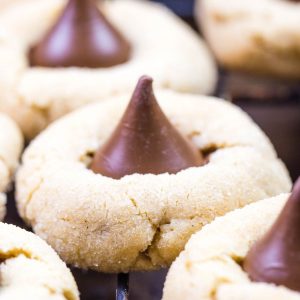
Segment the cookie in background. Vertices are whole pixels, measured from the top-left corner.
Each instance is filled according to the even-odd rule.
[[[298,28],[298,24],[300,13],[300,4],[298,1],[284,0],[280,1],[274,0],[229,0],[225,2],[221,0],[197,0],[196,13],[204,33],[204,34],[219,62],[226,68],[233,69],[290,80],[300,80],[300,47],[299,40],[300,32]]]
[[[300,1],[280,0],[282,1],[270,0],[255,1],[231,0],[226,1],[218,0],[196,0],[195,14],[206,39],[218,61],[223,68],[220,77],[220,95],[242,107],[258,123],[271,139],[280,156],[288,166],[294,181],[300,173],[300,163],[297,150],[300,146],[299,128],[300,124],[299,118],[300,110],[300,88],[299,84],[300,72],[300,51],[298,22],[300,15]]]
[[[19,123],[27,138],[32,138],[54,120],[79,107],[92,102],[100,101],[108,97],[131,91],[134,87],[137,79],[141,74],[146,73],[156,78],[156,87],[168,89],[183,93],[208,94],[214,91],[217,79],[217,71],[213,58],[202,39],[188,26],[164,6],[148,1],[128,0],[108,1],[54,0],[50,1],[28,0],[16,4],[0,12],[1,39],[0,52],[0,110],[7,112]]]

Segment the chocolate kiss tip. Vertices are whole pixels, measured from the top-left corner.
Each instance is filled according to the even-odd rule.
[[[153,90],[153,80],[150,76],[144,75],[139,79],[133,94],[131,101],[131,103],[135,102],[138,104],[144,104],[152,100],[156,101]]]
[[[131,48],[127,40],[121,34],[106,18],[98,8],[95,0],[69,0],[66,7],[57,22],[41,41],[30,50],[29,57],[31,66],[54,67],[77,67],[100,68],[110,67],[124,63],[129,60],[130,56]]]
[[[264,237],[255,244],[249,252],[244,263],[244,268],[245,270],[253,281],[271,283],[285,286],[290,289],[300,292],[300,267],[300,179],[298,179],[294,186],[292,193],[281,213],[271,228]]]
[[[138,87],[142,85],[151,85],[153,82],[153,78],[147,75],[142,75],[144,76],[141,76],[139,80],[137,85]]]
[[[91,165],[91,170],[102,175],[116,179],[136,173],[143,174],[157,174],[168,173],[173,174],[190,167],[198,166],[202,165],[204,161],[201,153],[187,140],[181,135],[169,121],[161,109],[155,98],[152,87],[152,77],[144,76],[139,80],[128,106],[119,124],[109,139],[96,153]]]

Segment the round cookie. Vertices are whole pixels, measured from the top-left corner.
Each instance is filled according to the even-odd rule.
[[[196,7],[196,14],[201,25],[204,33],[213,51],[220,63],[229,68],[259,73],[263,75],[268,75],[277,76],[285,78],[296,79],[300,79],[300,31],[298,26],[300,15],[300,5],[299,1],[281,0],[230,0],[226,1],[218,0],[198,0]]]
[[[1,295],[1,299],[12,300],[20,299],[45,300],[74,300],[79,299],[78,289],[71,273],[64,262],[60,259],[53,249],[37,236],[13,225],[0,223],[0,253]]]
[[[108,17],[130,42],[132,46],[132,55],[130,60],[126,63],[109,68],[94,69],[73,67],[67,68],[52,68],[30,67],[28,63],[28,49],[37,42],[54,23],[66,3],[65,0],[42,1],[38,0],[30,0],[13,6],[0,13],[0,87],[1,93],[0,110],[7,112],[17,120],[27,137],[33,137],[55,119],[78,107],[91,102],[105,99],[110,96],[132,90],[140,74],[146,73],[156,78],[157,87],[175,90],[179,92],[202,93],[209,93],[214,90],[217,74],[215,65],[211,55],[202,40],[186,25],[182,21],[161,5],[145,1],[128,0],[110,1],[103,1],[103,10]]]
[[[175,93],[170,91],[158,91],[156,95],[162,109],[177,130],[190,140],[207,158],[208,162],[205,166],[186,169],[176,174],[143,175],[139,174],[128,175],[117,180],[94,173],[88,167],[97,149],[106,142],[120,119],[131,95],[127,94],[99,103],[90,105],[66,116],[51,125],[30,144],[23,157],[23,164],[17,175],[17,201],[20,214],[34,230],[38,234],[52,245],[65,261],[80,267],[93,269],[106,272],[126,272],[130,270],[149,270],[169,265],[177,256],[191,235],[214,218],[238,207],[290,190],[291,183],[284,165],[278,160],[272,145],[262,132],[245,113],[231,104],[216,98]]]
[[[217,219],[210,224],[206,226],[192,237],[186,245],[185,249],[176,260],[171,267],[165,283],[163,299],[181,299],[185,298],[194,299],[246,300],[250,299],[265,300],[269,299],[276,300],[291,299],[300,299],[300,294],[283,286],[276,286],[273,284],[252,282],[245,271],[241,267],[248,252],[252,245],[262,237],[266,233],[277,218],[282,210],[289,196],[287,193],[282,195],[255,203],[229,213],[225,216]]]
[[[4,217],[6,210],[5,203],[6,205],[6,197],[5,193],[8,188],[17,166],[20,155],[23,148],[23,138],[19,129],[15,123],[8,117],[2,114],[0,114],[0,171],[0,219],[1,221]]]

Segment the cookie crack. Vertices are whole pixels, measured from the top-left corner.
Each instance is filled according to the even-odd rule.
[[[33,188],[31,190],[24,204],[24,215],[27,219],[28,213],[28,207],[34,196],[40,189],[43,183],[44,183],[44,178],[43,180],[42,176],[38,184]],[[30,220],[33,222],[34,222],[34,220]]]
[[[140,251],[139,252],[133,265],[134,266],[136,266],[137,265],[139,260],[144,259],[145,259],[154,267],[158,266],[157,265],[153,260],[153,256],[150,253],[150,251],[155,244],[156,239],[157,239],[160,232],[160,226],[156,226],[156,227],[154,230],[154,232],[151,239],[147,245],[146,248]],[[159,255],[159,253],[156,254],[163,260]]]
[[[142,211],[139,207],[137,202],[134,198],[130,197],[130,201],[137,211],[139,216],[145,220],[149,222],[149,224],[153,227],[151,228],[156,228],[157,226],[148,215],[146,211]]]
[[[158,245],[162,237],[162,234],[166,234],[166,230],[162,231],[162,227],[166,225],[170,225],[171,224],[173,220],[193,220],[200,217],[197,215],[179,219],[175,218],[168,220],[164,217],[161,218],[161,222],[157,225],[153,223],[155,231],[151,240],[148,244],[147,248],[139,252],[139,254],[136,259],[134,266],[136,266],[137,265],[139,260],[142,259],[147,259],[151,265],[151,266],[155,268],[158,267],[164,267],[169,265],[169,263],[164,256],[160,253],[160,249]],[[172,228],[167,231],[173,231],[173,229]]]
[[[32,171],[32,172],[28,177],[30,177],[32,173],[38,173],[39,174],[38,178],[38,182],[37,184],[33,184],[33,186],[31,189],[31,184],[28,185],[28,189],[30,190],[25,200],[23,205],[24,207],[24,211],[27,211],[27,208],[33,198],[35,194],[41,187],[44,182],[43,167],[39,167]],[[39,157],[40,159],[40,166],[44,166],[46,160],[43,154]],[[22,182],[23,185],[27,186],[26,182]],[[24,168],[24,161],[23,164],[22,168]],[[25,178],[28,179],[26,176]],[[24,214],[27,215],[27,214],[28,213]]]
[[[140,250],[137,255],[134,265],[136,265],[139,259],[140,260],[142,258],[149,260],[153,266],[153,263],[151,258],[149,255],[148,251],[151,247],[156,237],[159,227],[159,225],[155,224],[146,212],[141,210],[137,202],[133,197],[129,197],[131,203],[136,210],[138,214],[141,218],[149,223],[153,230],[153,234],[151,239],[148,243],[145,249]]]
[[[164,264],[159,264],[159,266],[163,265],[167,265],[166,261],[165,260],[160,254],[157,247],[156,246],[161,236],[161,227],[165,225],[167,225],[167,223],[165,224],[163,223],[158,226],[157,226],[154,234],[150,244],[148,246],[141,254],[144,255],[149,258],[150,261],[153,266],[157,266],[157,265],[154,261],[154,256],[155,255],[151,254],[151,250],[154,250],[157,258],[158,256],[163,263]]]

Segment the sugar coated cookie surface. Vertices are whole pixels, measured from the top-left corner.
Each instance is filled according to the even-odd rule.
[[[51,125],[31,143],[24,154],[23,163],[17,177],[17,201],[20,214],[34,230],[38,234],[53,246],[65,261],[78,266],[106,272],[116,272],[132,270],[149,270],[169,265],[184,247],[185,243],[193,233],[218,216],[239,207],[290,190],[291,182],[284,165],[277,157],[272,145],[267,138],[245,113],[231,104],[216,98],[175,93],[168,91],[157,91],[156,96],[162,109],[174,126],[201,151],[206,154],[209,161],[205,166],[186,169],[176,174],[143,175],[135,174],[123,177],[117,180],[96,174],[88,168],[95,152],[108,138],[118,123],[132,94],[128,94],[85,107],[66,116]]]
[[[38,237],[32,233],[26,231],[13,225],[9,225],[4,223],[0,223],[0,262],[1,285],[0,299],[11,300],[31,299],[32,300],[75,300],[79,299],[79,295],[76,284],[71,273],[51,247]]]
[[[132,90],[139,76],[146,74],[154,77],[158,87],[173,90],[184,93],[211,93],[214,89],[216,81],[216,68],[212,57],[203,41],[198,37],[196,33],[168,10],[161,5],[145,1],[130,0],[104,1],[103,6],[103,11],[115,26],[119,29],[132,45],[132,52],[131,59],[126,63],[109,68],[93,69],[72,67],[68,68],[52,68],[30,67],[28,60],[28,51],[45,33],[55,22],[66,2],[62,0],[43,1],[37,0],[28,0],[8,8],[0,14],[0,110],[7,112],[17,120],[27,137],[33,137],[55,119],[78,107],[88,103],[101,100],[113,95]]]
[[[293,79],[300,79],[300,30],[298,25],[300,16],[300,5],[299,1],[281,0],[197,0],[196,13],[201,24],[205,35],[213,51],[221,63],[227,67],[241,70]]]
[[[19,159],[23,146],[23,138],[19,129],[15,123],[11,119],[4,115],[0,113],[0,220],[2,220],[5,214],[6,210],[5,206],[6,204],[6,197],[5,193],[9,187],[16,168],[18,164]]]
[[[300,294],[285,287],[271,284],[251,282],[247,274],[241,266],[249,250],[255,242],[259,240],[268,230],[277,218],[283,207],[289,195],[283,193],[282,195],[255,203],[229,213],[226,216],[218,218],[213,222],[191,237],[184,250],[176,260],[171,267],[167,277],[164,289],[163,300],[174,299],[201,299],[211,300],[215,299],[226,300],[246,300],[250,299],[265,300],[295,300],[300,299]]]

